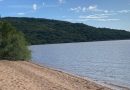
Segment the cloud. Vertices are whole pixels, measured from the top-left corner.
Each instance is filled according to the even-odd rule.
[[[70,11],[81,13],[91,12],[96,13],[100,13],[111,14],[115,15],[113,14],[125,14],[130,13],[130,10],[126,9],[127,10],[121,10],[115,11],[111,10],[99,9],[97,5],[91,5],[87,7],[83,6],[84,7],[80,6],[74,8],[70,8]]]
[[[65,2],[65,0],[58,0],[60,4],[66,3]]]
[[[66,21],[75,22],[79,22],[83,23],[87,21],[98,21],[102,22],[115,21],[119,21],[121,19],[108,18],[110,19],[100,18],[95,19],[97,18],[91,19],[81,19],[77,18],[79,19],[63,19]]]
[[[36,11],[37,9],[37,4],[33,4],[33,10]]]
[[[117,11],[113,11],[109,10],[101,9],[98,8],[98,5],[91,5],[87,7],[83,6],[84,7],[80,6],[74,8],[70,8],[70,11],[79,12],[83,12],[84,13],[89,12],[102,13],[117,13]],[[123,11],[121,12],[125,12],[127,11]]]
[[[98,9],[97,10],[97,5],[92,5],[94,6],[90,6],[86,9],[89,11],[97,11]]]
[[[119,21],[121,19],[95,19],[93,20],[100,21]]]
[[[80,22],[93,21],[104,21],[102,22],[109,21],[119,21],[121,19],[113,18],[108,17],[114,14],[108,14],[104,13],[106,14],[98,14],[86,15],[82,15],[77,18],[78,19],[64,19],[67,21],[76,22]]]
[[[70,8],[71,11],[80,12],[82,9],[83,8],[79,6],[75,8]]]
[[[129,13],[130,11],[130,10],[121,10],[116,12],[120,13]]]
[[[25,15],[25,13],[21,12],[19,13],[16,14],[18,15]]]
[[[83,7],[82,10],[84,13],[86,11],[86,7]]]
[[[99,9],[97,5],[91,5],[87,7],[81,7],[81,6],[74,8],[70,8],[71,11],[78,12],[84,14],[88,14],[85,12],[91,12],[96,14],[88,15],[81,15],[76,19],[67,19],[67,21],[78,22],[95,21],[105,21],[103,22],[108,21],[118,21],[121,19],[115,18],[111,18],[110,16],[121,14],[125,14],[130,13],[130,10],[125,9],[127,10],[115,10],[117,11],[111,10]]]
[[[17,15],[22,16],[26,14],[26,15],[32,13],[34,13],[34,11],[32,10],[29,11],[21,12],[16,13]]]
[[[83,6],[84,7],[79,6],[75,8],[70,8],[71,11],[80,12],[101,12],[108,13],[108,10],[104,10],[98,9],[98,6],[96,5],[91,5],[87,7]]]
[[[97,5],[90,5],[87,9],[87,11],[96,12],[108,13],[112,13],[112,11],[101,9],[99,9]]]
[[[59,7],[60,5],[59,4],[55,5],[51,4],[53,5],[49,5],[44,2],[43,1],[42,6],[39,7],[41,8],[45,7],[48,8]]]
[[[83,15],[85,16],[79,16],[79,18],[86,19],[96,19],[107,18],[112,15],[115,15],[113,14],[94,14],[92,15],[85,15],[87,16]]]
[[[108,16],[112,14],[94,14],[94,15],[83,16],[79,16],[79,18],[84,19],[98,19],[107,18],[110,17]]]
[[[98,21],[117,21],[121,19],[116,19],[110,18],[108,17],[114,14],[95,14],[93,15],[89,15],[83,16],[79,16],[79,19],[83,20],[82,19],[89,21],[87,20]]]

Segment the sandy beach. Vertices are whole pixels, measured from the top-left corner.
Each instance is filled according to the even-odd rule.
[[[56,70],[41,66],[28,62],[24,61],[0,61],[0,90],[113,90],[109,88],[91,81],[90,80],[86,80],[82,78],[65,73],[61,71]]]

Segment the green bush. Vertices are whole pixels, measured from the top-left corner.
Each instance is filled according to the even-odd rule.
[[[0,59],[16,60],[29,60],[31,56],[31,54],[29,50],[28,51],[27,43],[24,37],[24,34],[19,31],[15,30],[15,28],[11,26],[12,25],[6,22],[0,22],[0,39],[1,37],[0,42]]]

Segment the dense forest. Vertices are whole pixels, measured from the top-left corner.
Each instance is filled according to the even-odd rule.
[[[16,29],[21,31],[25,34],[26,38],[30,44],[45,44],[58,43],[62,43],[79,42],[97,41],[110,40],[117,40],[130,39],[130,32],[124,30],[120,30],[105,28],[98,28],[90,26],[80,23],[72,23],[64,21],[53,20],[40,18],[35,18],[17,17],[4,17],[6,18],[1,18],[1,20],[5,20],[11,23]]]

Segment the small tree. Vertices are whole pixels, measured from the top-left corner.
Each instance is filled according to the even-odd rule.
[[[0,43],[0,59],[16,60],[29,60],[31,56],[29,49],[28,51],[27,43],[24,37],[24,34],[19,31],[15,30],[15,28],[11,26],[12,25],[6,22],[0,22],[0,32],[2,39],[0,39],[1,40]]]

